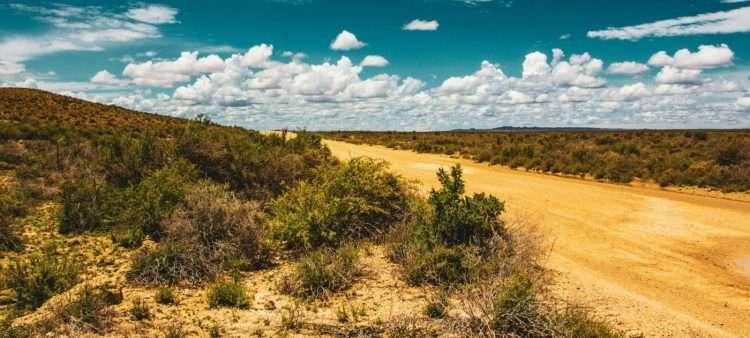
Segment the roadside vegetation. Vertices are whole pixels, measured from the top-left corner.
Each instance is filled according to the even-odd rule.
[[[0,231],[0,317],[0,338],[54,335],[79,336],[222,336],[244,314],[262,310],[273,315],[251,324],[255,336],[313,335],[317,336],[424,337],[448,335],[487,337],[620,337],[620,333],[582,307],[556,299],[548,292],[549,277],[538,261],[543,254],[532,237],[502,220],[505,205],[498,197],[482,194],[466,195],[460,166],[436,172],[442,186],[423,197],[412,184],[388,171],[387,163],[362,157],[342,163],[333,158],[318,136],[308,133],[263,135],[253,131],[215,125],[206,118],[183,120],[140,113],[31,90],[5,89],[0,90],[0,164],[2,177]],[[394,285],[429,296],[409,313],[415,320],[369,316],[379,310],[354,301],[370,277],[388,274],[390,293],[402,292]],[[306,317],[330,313],[332,321],[320,323]],[[212,321],[226,319],[224,326]],[[256,300],[273,294],[274,299]]]
[[[397,149],[406,149],[424,153],[435,153],[459,156],[480,162],[548,173],[583,176],[620,183],[627,183],[637,179],[665,186],[693,186],[717,189],[726,192],[745,192],[750,190],[750,131],[744,130],[731,131],[691,130],[634,130],[630,131],[599,131],[477,132],[336,132],[322,133],[326,138],[358,144],[375,144]]]

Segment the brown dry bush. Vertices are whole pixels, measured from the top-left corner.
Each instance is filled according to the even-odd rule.
[[[131,280],[139,283],[153,285],[170,285],[174,284],[199,285],[215,279],[228,266],[250,269],[262,268],[271,263],[271,248],[266,239],[266,229],[262,220],[263,215],[256,203],[242,201],[225,187],[204,181],[197,184],[189,190],[184,203],[161,225],[165,233],[164,237],[155,250],[146,250],[136,259],[128,275]]]

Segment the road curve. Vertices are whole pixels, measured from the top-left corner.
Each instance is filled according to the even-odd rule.
[[[509,216],[530,218],[553,244],[547,264],[558,276],[555,290],[562,296],[591,306],[619,326],[647,337],[750,337],[750,203],[665,191],[657,189],[616,185],[526,172],[438,155],[388,149],[380,146],[357,145],[327,140],[326,144],[339,159],[363,156],[383,159],[391,163],[391,169],[409,179],[418,180],[427,188],[437,186],[436,169],[456,163],[463,165],[468,192],[487,192],[505,200]]]

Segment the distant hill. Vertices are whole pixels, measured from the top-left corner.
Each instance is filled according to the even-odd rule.
[[[520,127],[510,126],[502,126],[498,127],[489,129],[479,129],[475,128],[463,129],[458,129],[448,130],[451,132],[522,132],[557,131],[602,131],[623,130],[621,129],[605,128],[583,127],[547,127],[525,126]]]
[[[158,133],[170,130],[177,126],[189,122],[189,120],[135,111],[112,105],[99,104],[67,96],[34,89],[12,88],[0,88],[0,120],[10,121],[39,128],[74,128],[79,131],[88,130],[100,132],[115,129],[120,132],[132,132],[149,131]]]

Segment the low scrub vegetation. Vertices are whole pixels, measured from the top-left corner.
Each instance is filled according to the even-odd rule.
[[[441,184],[441,189],[431,191],[427,201],[414,201],[415,206],[407,222],[395,228],[390,236],[390,256],[392,260],[403,265],[406,279],[412,284],[419,285],[424,283],[436,285],[470,282],[476,277],[490,272],[493,255],[497,254],[507,243],[507,233],[503,223],[499,218],[504,209],[504,204],[495,197],[477,193],[471,197],[463,195],[465,190],[461,167],[455,166],[448,172],[441,168],[438,172],[438,178]]]
[[[223,307],[248,308],[250,305],[251,297],[246,287],[240,282],[238,278],[234,278],[230,281],[220,281],[209,288],[208,293],[208,304],[212,307]]]
[[[401,220],[407,211],[407,187],[398,177],[386,171],[387,166],[384,162],[367,158],[355,158],[342,165],[338,165],[321,168],[315,178],[290,190],[271,203],[271,225],[275,238],[283,243],[286,248],[296,250],[310,250],[322,246],[336,246],[340,243],[372,237],[384,234],[390,226]]]
[[[257,204],[240,200],[225,187],[204,181],[193,186],[187,194],[184,203],[174,211],[170,217],[163,222],[164,236],[156,250],[143,252],[135,261],[129,276],[133,281],[150,285],[179,284],[197,285],[214,279],[226,268],[230,262],[240,260],[243,267],[258,268],[269,264],[271,257],[270,247],[266,240],[266,232],[261,213]]]
[[[115,291],[78,282],[107,274],[124,274],[130,288],[151,288],[156,304],[173,305],[192,302],[200,292],[183,292],[181,303],[174,288],[206,288],[205,302],[210,308],[227,307],[246,310],[255,299],[244,276],[279,263],[292,263],[292,270],[278,285],[280,291],[294,297],[292,305],[279,308],[281,330],[305,330],[304,307],[325,304],[331,294],[351,290],[367,269],[362,265],[377,259],[361,247],[385,245],[388,258],[397,265],[397,275],[413,286],[423,287],[435,295],[424,308],[414,309],[414,315],[437,325],[426,330],[418,321],[397,321],[340,331],[415,337],[458,328],[464,336],[575,337],[618,336],[583,310],[553,300],[546,291],[546,275],[538,263],[532,240],[524,237],[501,220],[506,205],[497,198],[484,194],[466,195],[460,166],[437,172],[441,186],[424,197],[409,183],[389,172],[385,162],[359,157],[343,163],[334,160],[317,135],[301,132],[292,138],[215,125],[203,116],[191,121],[155,116],[34,91],[0,89],[0,167],[13,183],[0,190],[0,250],[15,250],[8,266],[1,267],[3,286],[13,293],[14,317],[42,307],[50,309],[48,319],[26,327],[12,325],[10,318],[0,324],[0,337],[52,332],[69,335],[110,334],[110,326],[127,320],[150,322],[142,327],[158,328],[165,337],[182,337],[194,333],[180,323],[159,324],[160,311],[141,298],[128,298],[128,308],[115,311],[112,306],[123,301],[122,285]],[[58,212],[52,221],[31,229],[88,251],[76,257],[88,265],[90,255],[102,263],[85,270],[55,251],[36,253],[46,243],[31,243],[24,250],[14,223],[44,201],[44,210]],[[339,324],[357,326],[367,318],[366,306],[347,302],[334,308]],[[745,150],[727,149],[715,161],[722,166],[744,165]],[[96,243],[115,244],[110,248],[90,248],[83,243],[94,238]],[[204,327],[199,327],[214,337],[224,330]],[[277,309],[272,301],[264,306]]]
[[[331,293],[345,290],[350,288],[360,272],[358,250],[353,246],[343,246],[336,249],[326,247],[310,252],[301,259],[292,275],[287,277],[279,287],[282,292],[303,298],[323,298]]]
[[[328,138],[349,142],[385,145],[392,148],[413,150],[418,152],[451,154],[473,159],[479,162],[524,168],[528,170],[582,176],[586,175],[615,182],[626,183],[638,179],[655,182],[663,186],[695,186],[713,188],[729,192],[750,190],[750,134],[747,130],[729,131],[665,131],[637,130],[633,131],[605,131],[481,132],[333,132],[323,134]]]
[[[46,254],[32,256],[26,260],[13,260],[5,272],[4,284],[13,291],[16,309],[23,311],[36,309],[53,296],[69,289],[75,285],[78,281],[81,268],[67,258]]]

